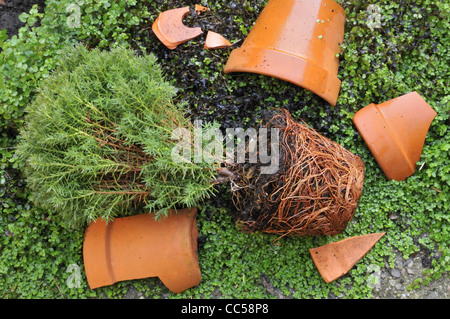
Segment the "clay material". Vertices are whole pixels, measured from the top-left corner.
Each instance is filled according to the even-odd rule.
[[[207,11],[208,9],[207,7],[197,4],[196,3],[194,8],[196,9],[194,9],[197,14],[200,15],[202,13]]]
[[[373,234],[365,235],[345,239],[338,242],[332,242],[320,247],[311,249],[309,250],[315,264],[319,272],[325,281],[329,283],[339,278],[344,275],[368,252],[385,233],[377,233]]]
[[[177,213],[171,212],[168,217],[156,221],[153,214],[141,214],[129,217],[117,218],[109,224],[102,220],[91,223],[86,230],[83,250],[84,264],[89,287],[92,289],[113,284],[120,281],[152,277],[157,277],[173,292],[178,293],[199,284],[201,277],[197,256],[197,242],[198,234],[196,222],[197,209],[184,209]]]
[[[221,35],[217,33],[212,31],[208,31],[206,39],[204,46],[205,49],[218,49],[228,47],[232,45],[230,42]]]
[[[269,0],[242,46],[231,53],[224,70],[225,73],[236,72],[251,72],[271,76],[294,83],[311,91],[323,98],[332,105],[336,105],[341,83],[337,76],[339,64],[338,55],[344,34],[345,10],[333,0]]]
[[[417,92],[413,92],[378,105],[374,104],[370,104],[356,113],[353,118],[354,123],[374,157],[388,179],[400,181],[404,180],[415,172],[416,164],[420,159],[427,133],[431,124],[437,113],[433,110]]]
[[[183,22],[183,18],[188,14],[190,14],[190,10],[188,6],[181,8],[173,9],[160,13],[158,17],[152,25],[152,29],[155,34],[162,43],[168,48],[172,50],[176,48],[180,44],[192,39],[202,34],[203,32],[200,27],[191,28],[184,25]]]

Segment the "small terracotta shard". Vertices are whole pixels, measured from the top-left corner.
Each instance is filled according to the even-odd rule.
[[[352,119],[354,123],[374,157],[388,179],[391,180],[403,181],[415,172],[416,164],[420,159],[427,133],[432,122],[437,114],[417,92],[412,92],[402,96],[380,104],[370,104],[357,112]]]
[[[188,27],[183,24],[183,19],[186,15],[190,13],[190,9],[187,5],[186,7],[174,9],[162,12],[155,21],[152,26],[152,30],[161,42],[168,48],[172,50],[176,48],[180,44],[192,39],[202,34],[203,32],[199,26],[194,28]]]
[[[332,242],[317,248],[309,249],[310,253],[317,268],[324,280],[329,283],[339,278],[344,275],[368,252],[385,233],[376,233],[372,234],[348,238],[337,242]]]
[[[217,33],[212,31],[208,31],[206,39],[204,46],[205,49],[218,49],[228,47],[232,45],[230,42],[221,35]]]
[[[152,214],[141,214],[127,217],[117,218],[110,223],[100,220],[91,223],[86,230],[83,251],[84,266],[89,287],[93,289],[113,284],[120,281],[152,277],[159,277],[166,287],[173,292],[178,293],[199,284],[201,277],[197,254],[197,247],[198,233],[196,221],[197,208],[180,210],[176,213],[172,211],[169,216],[156,221]]]
[[[269,0],[240,48],[235,49],[231,53],[224,69],[224,73],[241,72],[250,72],[275,77],[293,83],[313,92],[327,101],[334,107],[337,103],[342,80],[338,79],[339,61],[336,54],[341,52],[340,45],[343,41],[345,28],[345,9],[334,0]]]
[[[202,12],[206,12],[208,9],[208,8],[198,4],[195,4],[195,9],[194,9],[195,11],[198,15],[202,13]]]

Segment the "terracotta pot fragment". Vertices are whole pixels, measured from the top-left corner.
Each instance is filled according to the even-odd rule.
[[[176,48],[180,44],[192,39],[202,34],[203,32],[200,27],[191,28],[184,25],[183,22],[183,18],[188,14],[190,14],[189,6],[186,7],[168,10],[160,13],[158,17],[154,22],[152,26],[152,30],[161,42],[168,48],[172,50]]]
[[[141,214],[129,217],[117,218],[112,222],[107,223],[103,220],[92,222],[86,230],[83,250],[84,264],[89,287],[92,289],[113,284],[120,281],[152,277],[158,277],[171,291],[178,293],[199,284],[201,277],[197,256],[197,242],[198,234],[196,220],[197,208],[178,210],[178,213],[171,212],[168,217],[155,221],[153,214]]]
[[[336,104],[341,84],[337,76],[339,64],[337,53],[340,53],[340,46],[344,38],[345,10],[333,0],[269,0],[242,46],[231,53],[224,70],[225,73],[236,72],[251,72],[275,77],[296,84],[313,92],[326,100],[332,105]]]
[[[196,3],[194,7],[195,12],[199,15],[204,12],[208,11],[208,8],[204,6],[197,4]]]
[[[325,281],[329,283],[339,278],[344,275],[368,252],[385,233],[377,233],[373,234],[365,235],[345,239],[338,242],[332,242],[317,248],[314,248],[309,250],[313,260],[319,272]]]
[[[413,92],[380,104],[371,104],[365,107],[356,113],[353,118],[354,123],[374,157],[388,179],[400,181],[404,180],[415,172],[416,164],[420,159],[427,133],[431,124],[437,113],[433,110],[417,92]]]
[[[221,35],[217,33],[212,31],[208,31],[204,46],[205,49],[218,49],[228,47],[232,45],[228,40]]]

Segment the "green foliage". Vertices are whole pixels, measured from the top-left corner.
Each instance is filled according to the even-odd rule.
[[[133,51],[122,48],[113,49],[109,52],[96,49],[89,51],[80,45],[61,56],[59,66],[50,77],[43,81],[33,102],[27,109],[26,125],[21,132],[21,141],[16,152],[26,164],[25,169],[28,184],[32,192],[32,200],[39,206],[60,212],[69,226],[83,226],[99,217],[110,220],[118,216],[122,216],[145,203],[145,209],[155,213],[157,217],[167,215],[169,209],[193,207],[212,194],[216,163],[186,161],[180,164],[173,160],[172,151],[179,142],[171,137],[174,130],[182,128],[194,134],[192,126],[182,107],[171,102],[176,89],[165,81],[160,68],[153,55],[135,56]],[[194,144],[191,137],[188,142]]]
[[[21,19],[27,25],[19,30],[19,34],[5,41],[5,30],[0,31],[0,61],[0,112],[1,126],[20,126],[26,105],[31,101],[39,84],[56,66],[61,48],[66,44],[84,42],[91,46],[102,48],[114,47],[123,44],[132,36],[132,30],[149,15],[145,8],[135,0],[124,1],[94,0],[85,0],[74,2],[70,0],[46,0],[45,14],[39,13],[36,4],[30,11],[21,15]],[[40,25],[35,24],[39,21]]]
[[[250,74],[233,77],[222,73],[229,52],[225,50],[203,51],[192,42],[186,44],[193,59],[183,59],[183,47],[173,53],[163,52],[160,62],[169,80],[179,89],[179,96],[193,110],[205,108],[208,114],[217,116],[218,104],[204,102],[185,74],[186,70],[213,85],[205,87],[200,93],[213,101],[218,95],[241,107],[229,118],[238,120],[245,117],[245,124],[254,125],[264,109],[272,106],[289,108],[295,116],[303,118],[313,127],[363,158],[366,168],[364,191],[354,218],[344,233],[334,238],[285,238],[275,242],[275,237],[259,234],[242,234],[235,229],[228,210],[213,202],[201,207],[198,220],[200,238],[206,243],[199,249],[199,263],[203,274],[200,285],[177,295],[171,293],[155,278],[120,283],[93,291],[88,289],[82,266],[82,232],[63,229],[58,215],[46,210],[42,211],[30,204],[21,175],[15,170],[23,164],[15,155],[16,142],[12,131],[3,128],[8,125],[20,125],[25,108],[34,97],[38,84],[56,67],[62,45],[80,41],[90,47],[99,46],[105,49],[118,46],[122,40],[129,44],[144,43],[155,50],[160,43],[146,42],[150,33],[149,26],[160,11],[187,4],[182,1],[80,1],[81,28],[68,28],[66,23],[72,12],[65,11],[71,0],[46,0],[47,7],[40,27],[32,27],[33,21],[17,37],[3,42],[1,51],[0,116],[2,129],[0,155],[0,298],[76,298],[97,297],[122,298],[132,286],[145,297],[160,298],[167,296],[171,298],[249,297],[275,298],[261,283],[262,273],[267,277],[275,290],[296,298],[370,298],[373,292],[367,284],[371,264],[383,267],[385,261],[393,266],[396,250],[405,258],[425,247],[433,259],[432,266],[409,287],[415,289],[450,273],[449,172],[449,107],[448,74],[450,38],[448,20],[450,5],[445,1],[337,0],[346,10],[346,29],[338,75],[342,82],[338,105],[333,109],[312,93],[273,78]],[[416,89],[438,113],[430,128],[416,172],[404,182],[388,182],[351,121],[355,112],[370,103],[380,103],[409,92]],[[324,283],[308,255],[307,249],[351,236],[386,230],[386,235],[347,275],[330,284]],[[212,9],[212,14],[233,15],[232,22],[226,29],[234,34],[223,33],[233,42],[243,39],[267,1],[253,0],[241,1],[233,11],[228,1],[201,1]],[[70,288],[65,284],[70,274],[66,270],[70,264],[79,265],[81,272],[81,288]],[[381,28],[370,29],[367,24],[370,14],[367,9],[370,4],[378,5],[381,15]],[[394,221],[388,217],[392,214],[399,216]],[[28,18],[38,15],[32,11]],[[247,101],[248,97],[261,94]],[[237,125],[228,121],[226,125]]]
[[[343,131],[334,130],[333,138],[361,156],[366,164],[365,188],[351,228],[360,233],[364,232],[385,230],[392,246],[399,250],[405,258],[424,247],[428,248],[436,258],[427,278],[438,278],[449,271],[447,259],[450,252],[449,222],[448,215],[449,208],[450,167],[449,152],[450,138],[448,132],[450,112],[448,79],[449,51],[450,37],[447,31],[449,27],[448,15],[450,8],[449,4],[443,1],[430,1],[424,0],[405,5],[403,1],[374,1],[362,3],[358,1],[338,1],[346,8],[347,20],[339,76],[343,80],[338,103],[347,107],[340,109],[340,118],[333,124],[334,128],[338,127],[338,121],[346,123],[346,128],[351,128],[351,118],[355,112],[370,103],[380,103],[416,90],[437,113],[428,133],[422,154],[415,173],[404,182],[386,181],[376,162],[360,136],[349,129]],[[381,26],[372,30],[367,25],[371,12],[367,9],[370,4],[379,6]],[[395,221],[388,219],[392,212],[400,216]],[[423,234],[430,234],[430,240],[424,240]],[[428,280],[417,280],[419,284]]]

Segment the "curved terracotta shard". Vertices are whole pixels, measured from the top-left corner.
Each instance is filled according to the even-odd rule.
[[[365,235],[345,239],[338,242],[333,242],[320,247],[311,249],[309,250],[315,264],[319,272],[325,281],[329,283],[339,278],[344,275],[368,252],[385,233],[377,233],[373,234]]]
[[[195,11],[198,15],[202,13],[207,11],[208,9],[207,7],[197,4],[196,3],[194,8],[196,9],[194,9]]]
[[[374,104],[370,104],[356,113],[353,118],[354,123],[374,157],[388,179],[400,181],[404,180],[415,172],[416,164],[420,159],[427,133],[431,124],[437,113],[431,108],[417,92],[413,92],[378,105]]]
[[[91,289],[113,284],[120,281],[152,277],[158,277],[171,291],[178,293],[199,284],[201,276],[197,258],[197,242],[198,234],[196,222],[197,209],[184,209],[177,213],[171,212],[168,217],[155,221],[154,216],[150,214],[142,214],[129,217],[118,218],[108,224],[102,220],[91,223],[86,230],[83,250],[84,264],[88,283]]]
[[[232,45],[230,42],[221,35],[217,33],[212,31],[208,31],[204,46],[205,49],[218,49],[228,47]]]
[[[183,18],[188,14],[190,14],[190,10],[188,6],[185,7],[174,9],[162,12],[154,22],[152,26],[152,30],[161,42],[168,48],[172,50],[176,48],[180,44],[192,39],[202,34],[203,32],[200,27],[191,28],[184,25],[183,22]]]
[[[345,10],[333,0],[269,0],[242,46],[232,52],[224,69],[224,73],[237,72],[251,72],[275,77],[293,83],[309,90],[320,96],[334,106],[338,98],[341,82],[338,78],[339,59],[336,54],[341,52],[339,46],[344,36]]]

